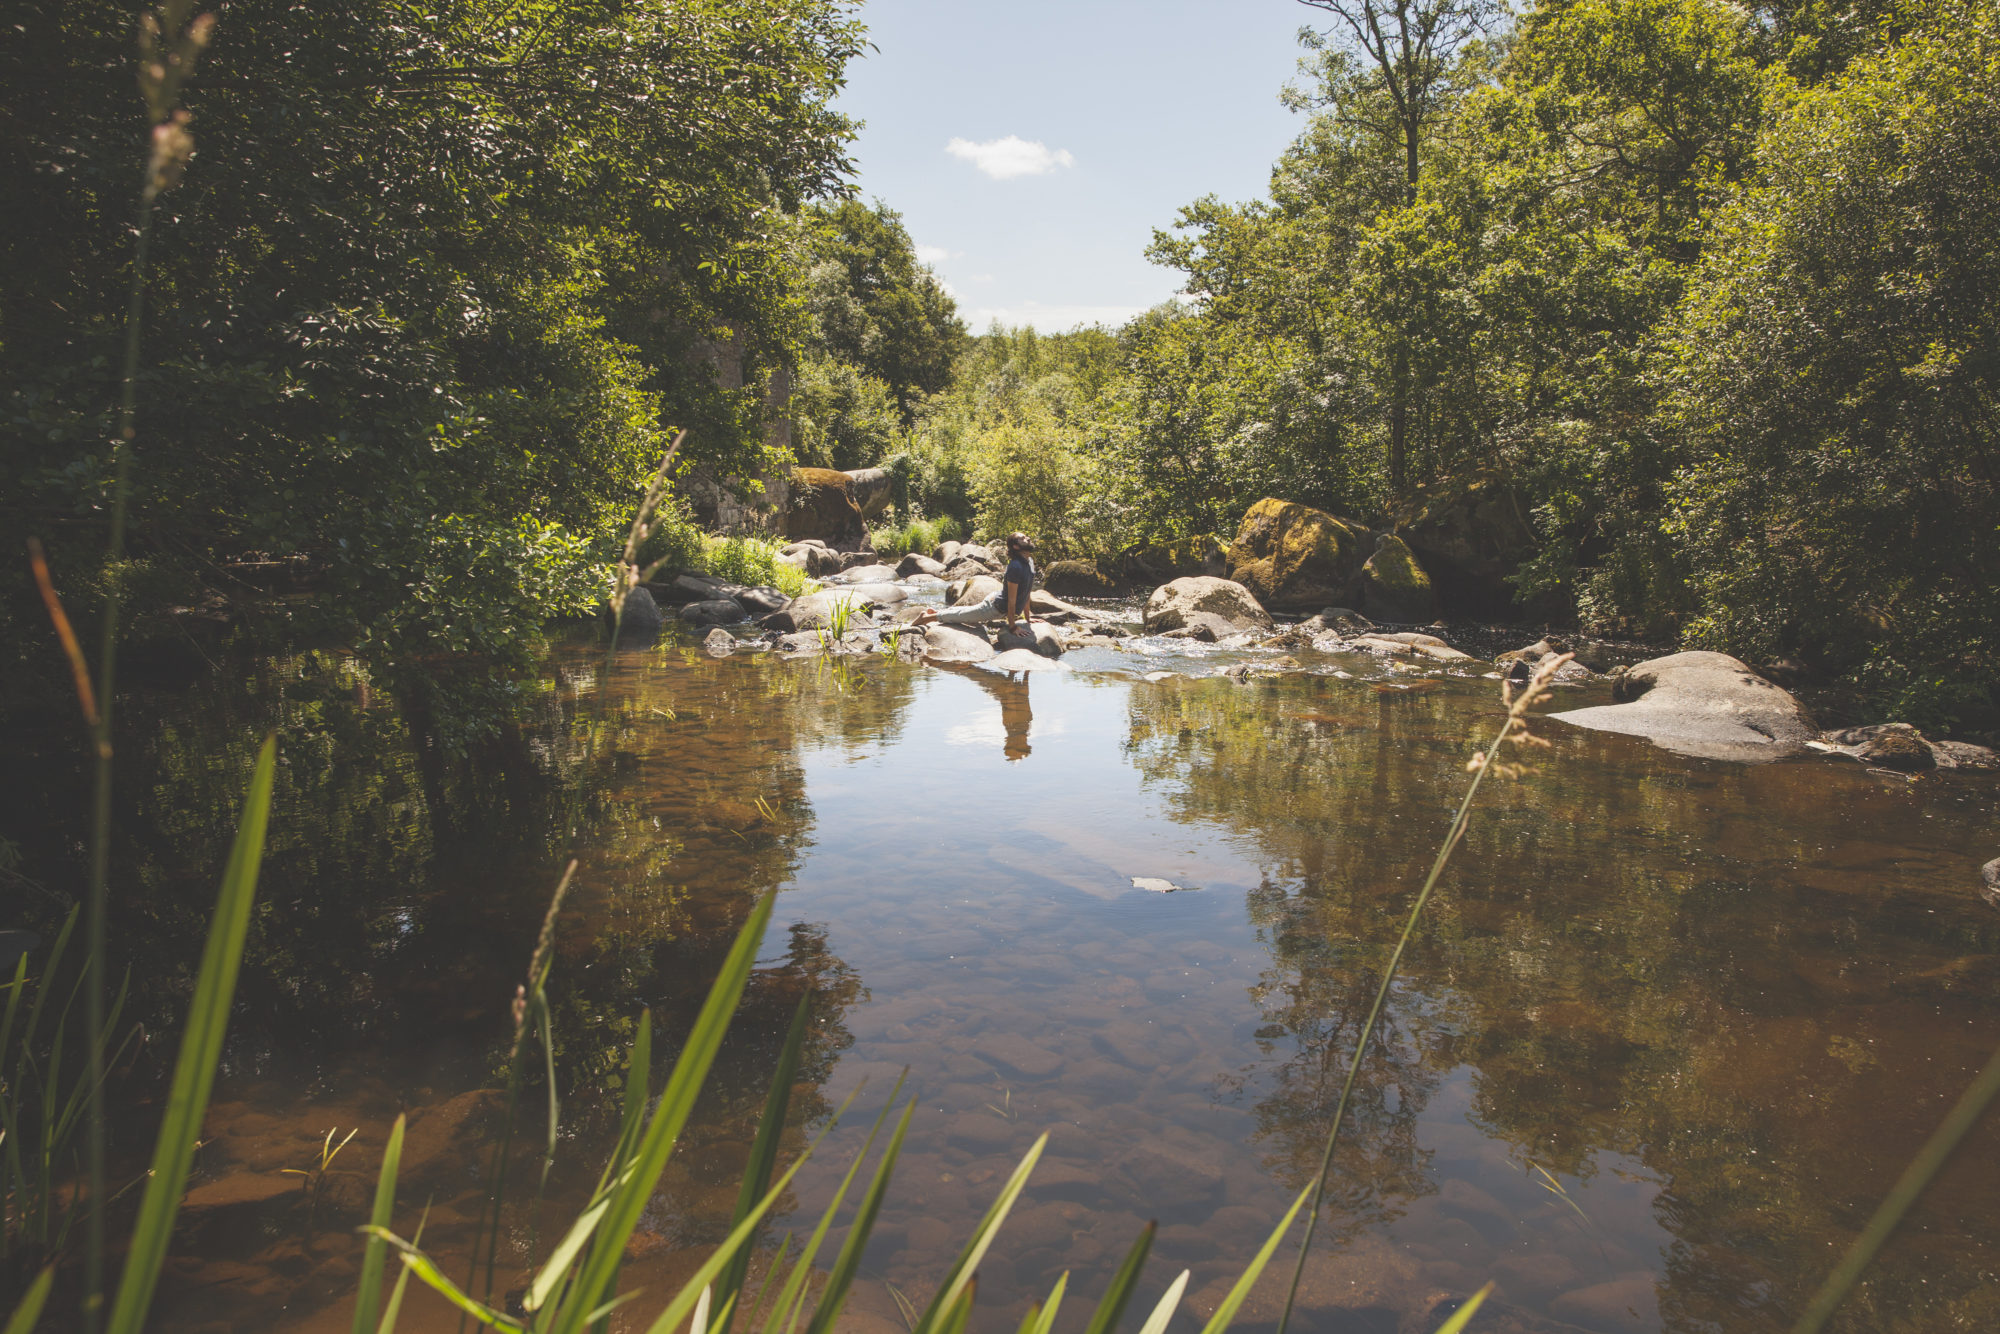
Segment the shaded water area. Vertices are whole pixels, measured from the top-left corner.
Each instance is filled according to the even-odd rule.
[[[791,1192],[789,1223],[810,1225],[902,1068],[920,1107],[845,1327],[881,1334],[903,1329],[897,1295],[921,1305],[1020,1154],[1046,1129],[1051,1148],[981,1272],[979,1329],[1007,1329],[1067,1268],[1072,1292],[1093,1300],[1146,1218],[1162,1225],[1140,1301],[1191,1268],[1186,1332],[1210,1312],[1312,1169],[1381,966],[1466,782],[1465,760],[1499,723],[1497,684],[1472,672],[1412,674],[1363,657],[1240,684],[1208,674],[1229,655],[1071,654],[1078,671],[1019,679],[887,660],[710,659],[674,639],[610,658],[589,642],[553,650],[495,734],[453,755],[427,720],[404,717],[336,656],[271,657],[143,692],[125,712],[116,936],[155,1034],[173,1028],[256,741],[276,727],[285,755],[260,908],[207,1140],[156,1312],[159,1329],[346,1329],[366,1194],[393,1116],[412,1114],[400,1230],[430,1202],[425,1243],[461,1269],[478,1213],[515,988],[562,866],[580,862],[556,935],[554,977],[563,1128],[546,1205],[509,1209],[504,1288],[595,1181],[635,1017],[649,1005],[670,1054],[756,894],[780,891],[759,969],[705,1101],[634,1243],[624,1280],[659,1295],[722,1235],[784,1024],[808,991],[815,1023],[795,1102],[797,1148],[857,1086],[867,1085]],[[1499,1280],[1503,1329],[1780,1331],[2000,1038],[2000,915],[1974,889],[2000,832],[2000,794],[1989,775],[1896,776],[1821,757],[1754,767],[1679,757],[1636,739],[1547,723],[1535,774],[1489,784],[1371,1047],[1303,1296],[1306,1330],[1424,1330],[1434,1299]],[[2000,1314],[2000,1126],[1979,1128],[1842,1318],[1851,1330],[1988,1329]],[[50,885],[73,859],[83,778],[50,760],[68,736],[52,721],[35,762],[7,765],[5,834]],[[327,1127],[360,1128],[312,1201],[282,1168],[310,1166]],[[542,1134],[540,1088],[528,1093],[513,1174],[532,1183]],[[1267,1283],[1238,1323],[1268,1328],[1280,1299]],[[456,1327],[438,1304],[406,1311],[405,1329]],[[1562,691],[1558,709],[1608,701],[1602,684]]]

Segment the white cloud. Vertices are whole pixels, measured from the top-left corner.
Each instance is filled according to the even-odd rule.
[[[915,246],[916,257],[921,263],[932,265],[940,263],[947,259],[957,257],[960,252],[954,252],[942,247],[920,244]]]
[[[964,313],[972,333],[983,333],[989,324],[997,320],[1002,326],[1017,327],[1031,325],[1043,333],[1063,332],[1081,326],[1101,324],[1116,328],[1150,307],[1137,305],[1046,304],[1034,301],[1028,301],[1017,305],[980,307]]]
[[[994,180],[1005,180],[1023,176],[1048,174],[1056,169],[1075,166],[1075,159],[1067,149],[1052,150],[1040,141],[1026,141],[1015,135],[978,144],[960,137],[951,139],[945,149],[953,156],[972,163],[980,171]]]

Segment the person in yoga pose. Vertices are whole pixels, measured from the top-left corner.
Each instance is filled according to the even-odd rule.
[[[909,622],[914,627],[934,622],[947,625],[982,623],[1004,618],[1010,631],[1016,628],[1017,617],[1023,624],[1031,624],[1030,597],[1034,586],[1036,571],[1032,556],[1036,544],[1026,533],[1017,531],[1008,536],[1006,543],[1010,559],[999,591],[983,601],[964,606],[939,609],[925,609]]]

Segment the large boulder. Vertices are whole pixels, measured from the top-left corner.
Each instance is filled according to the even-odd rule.
[[[766,615],[784,608],[790,601],[789,597],[776,587],[760,586],[744,589],[733,594],[731,598],[753,617]]]
[[[952,607],[969,606],[986,600],[1001,591],[1002,586],[1000,580],[992,575],[979,574],[948,586],[946,593]]]
[[[1157,584],[1180,578],[1200,576],[1221,577],[1228,574],[1229,549],[1217,536],[1199,535],[1163,543],[1154,543],[1128,549],[1117,557],[1114,564],[1124,578],[1138,583]]]
[[[1513,587],[1506,582],[1541,546],[1528,517],[1530,510],[1509,482],[1500,478],[1476,475],[1456,478],[1421,493],[1414,502],[1394,514],[1396,529],[1431,575],[1441,603],[1447,611],[1493,619],[1520,617],[1525,609],[1515,604]],[[1561,613],[1559,602],[1544,606],[1531,603],[1525,610],[1534,618]]]
[[[1436,616],[1437,604],[1431,580],[1405,542],[1395,535],[1384,535],[1378,539],[1375,551],[1362,567],[1362,610],[1374,620],[1390,622],[1428,622]]]
[[[669,582],[649,585],[659,603],[666,605],[677,605],[731,598],[745,590],[745,586],[707,574],[683,571]]]
[[[932,558],[942,566],[947,566],[957,558],[963,544],[956,540],[948,540],[941,543],[931,554]]]
[[[825,582],[831,585],[876,584],[892,584],[899,576],[897,569],[878,563],[867,563],[850,566],[827,578]]]
[[[865,519],[875,518],[885,511],[893,498],[895,487],[894,474],[883,468],[856,469],[845,472],[849,480],[849,493]]]
[[[982,574],[998,574],[1002,568],[997,562],[962,554],[947,564],[941,575],[948,580],[959,580]]]
[[[786,633],[826,629],[844,606],[848,621],[857,621],[865,617],[871,601],[855,589],[838,589],[809,594],[793,599],[784,610],[762,618],[759,623],[764,628]]]
[[[1016,629],[1008,630],[1002,622],[995,637],[996,647],[1003,652],[1018,649],[1025,649],[1049,658],[1061,657],[1065,647],[1053,627],[1045,623],[1033,622],[1019,625]]]
[[[982,662],[994,656],[995,650],[983,631],[977,626],[953,626],[934,623],[923,627],[922,633],[927,657],[940,661],[953,662]]]
[[[743,607],[733,599],[722,598],[685,604],[679,610],[679,616],[685,623],[696,626],[733,624],[746,620],[748,616]]]
[[[852,480],[846,473],[827,469],[802,467],[793,469],[790,480],[792,503],[783,520],[784,535],[795,540],[817,539],[838,550],[853,550],[866,542],[866,527],[863,513],[852,495]]]
[[[642,586],[631,590],[625,600],[618,622],[620,635],[646,635],[656,633],[663,627],[664,616],[652,593]]]
[[[1584,728],[1642,736],[1667,749],[1696,757],[1744,761],[1772,760],[1801,750],[1818,735],[1805,708],[1788,692],[1766,680],[1736,658],[1718,652],[1690,651],[1642,662],[1620,675],[1613,683],[1614,704],[1554,714],[1554,718]]]
[[[1062,560],[1051,563],[1042,573],[1042,584],[1052,593],[1066,597],[1113,597],[1120,591],[1120,584],[1102,571],[1095,562],[1080,560]]]
[[[944,565],[920,553],[912,552],[904,556],[896,566],[895,571],[898,578],[908,578],[919,574],[942,577],[947,569]]]
[[[1248,589],[1263,605],[1284,608],[1315,608],[1346,601],[1369,553],[1370,531],[1361,525],[1301,504],[1268,498],[1255,503],[1246,514],[1228,554],[1228,576]]]
[[[1155,633],[1177,629],[1189,623],[1190,615],[1199,612],[1216,617],[1236,629],[1268,628],[1272,623],[1269,615],[1245,586],[1231,580],[1207,576],[1179,578],[1154,590],[1145,609],[1144,622],[1147,629]]]

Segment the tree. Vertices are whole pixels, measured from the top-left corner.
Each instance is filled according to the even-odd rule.
[[[1405,179],[1404,203],[1415,201],[1421,172],[1421,152],[1430,124],[1450,107],[1460,53],[1467,44],[1486,32],[1499,11],[1496,0],[1299,0],[1303,5],[1335,15],[1339,25],[1327,34],[1306,34],[1320,51],[1333,42],[1356,50],[1374,67],[1368,73],[1385,98],[1372,107],[1357,99],[1349,104],[1382,138],[1400,148]],[[1341,64],[1329,68],[1346,73]]]

